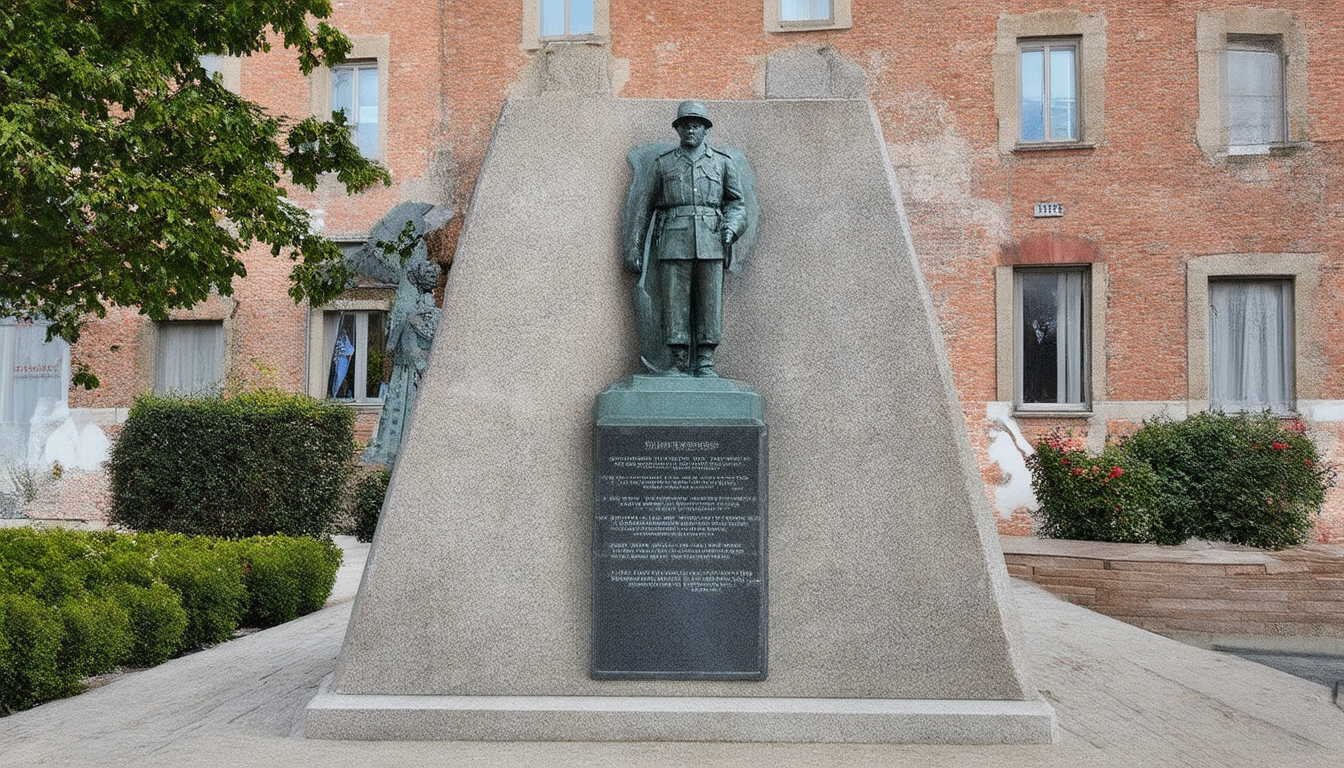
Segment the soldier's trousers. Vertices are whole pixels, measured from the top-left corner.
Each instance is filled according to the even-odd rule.
[[[689,346],[694,328],[695,344],[713,346],[720,342],[722,334],[722,297],[723,261],[706,259],[661,260],[659,264],[663,302],[663,327],[666,343],[670,345]]]

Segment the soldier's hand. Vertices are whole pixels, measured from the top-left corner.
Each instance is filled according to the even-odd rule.
[[[639,254],[626,254],[624,260],[624,265],[626,269],[632,272],[641,272],[641,259]]]
[[[721,233],[722,241],[724,245],[731,245],[736,238],[732,230],[728,229],[724,229]]]

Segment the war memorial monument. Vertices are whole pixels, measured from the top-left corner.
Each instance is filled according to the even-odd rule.
[[[1056,730],[1054,712],[1035,689],[1023,659],[1008,579],[885,147],[867,100],[684,102],[545,93],[508,100],[500,117],[448,279],[442,314],[335,673],[308,707],[307,737],[337,739],[809,741],[819,742],[1050,743]]]

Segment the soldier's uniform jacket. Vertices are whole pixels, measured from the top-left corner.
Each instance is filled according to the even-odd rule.
[[[739,236],[745,227],[746,214],[741,183],[735,164],[728,154],[713,148],[705,141],[691,153],[677,147],[661,154],[654,160],[652,172],[655,177],[649,185],[653,206],[659,213],[650,255],[655,260],[698,259],[724,260],[725,255],[721,232],[726,228]]]

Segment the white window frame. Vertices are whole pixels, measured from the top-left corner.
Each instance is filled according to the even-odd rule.
[[[1222,62],[1222,109],[1225,123],[1228,127],[1228,155],[1255,154],[1265,154],[1274,146],[1287,142],[1287,125],[1286,82],[1282,38],[1277,35],[1228,35]],[[1277,134],[1265,141],[1235,143],[1231,135],[1233,106],[1231,90],[1232,84],[1230,58],[1234,52],[1272,53],[1276,59],[1277,99]]]
[[[1093,403],[1104,399],[1107,391],[1106,360],[1105,354],[1108,271],[1105,262],[1080,262],[1082,263],[1009,265],[995,268],[996,362],[996,400],[1014,404],[1014,415],[1026,417],[1088,416]],[[1032,270],[1057,271],[1066,269],[1086,270],[1087,276],[1084,291],[1085,323],[1083,388],[1085,402],[1061,404],[1037,403],[1025,404],[1021,402],[1021,368],[1019,347],[1021,342],[1021,304],[1017,275]]]
[[[847,29],[853,27],[852,14],[852,0],[830,0],[830,17],[825,19],[784,20],[782,10],[782,0],[763,0],[763,17],[765,32],[772,33],[805,32],[810,31],[836,29]]]
[[[596,0],[538,0],[539,5],[538,32],[539,39],[546,41],[557,39],[589,38],[595,34],[596,22]],[[540,10],[540,6],[550,2],[561,3],[563,7],[562,14],[563,30],[556,34],[547,35],[544,30],[545,14]],[[573,19],[572,8],[575,3],[583,3],[593,6],[592,10],[594,30],[580,32],[572,32],[570,28]]]
[[[332,114],[338,111],[345,112],[344,108],[338,109],[335,103],[335,90],[337,79],[342,72],[351,72],[351,113],[345,113],[346,124],[352,133],[352,138],[358,146],[359,140],[358,135],[369,128],[361,127],[360,114],[361,85],[362,73],[372,72],[377,83],[378,62],[374,60],[357,60],[346,62],[331,69],[332,97]],[[373,154],[364,154],[368,159],[377,159],[381,158],[382,114],[381,86],[375,85],[375,95],[376,103],[374,108],[378,113],[378,122],[372,127],[375,132],[373,144]]]
[[[325,336],[325,319],[328,314],[351,313],[383,313],[387,315],[389,326],[394,294],[394,289],[390,288],[363,289],[370,298],[341,298],[322,306],[310,308],[308,325],[306,390],[310,396],[320,399],[328,399],[329,372],[332,360],[334,339],[329,343]],[[352,399],[337,399],[332,401],[359,407],[380,407],[381,401],[375,398],[364,397]],[[352,365],[367,364],[367,346],[361,359],[352,361]],[[356,339],[356,353],[360,348]]]
[[[1210,408],[1230,412],[1257,412],[1268,408],[1278,415],[1287,416],[1293,414],[1296,406],[1294,366],[1295,351],[1294,342],[1293,290],[1291,277],[1271,276],[1223,276],[1210,278],[1208,282],[1209,308],[1209,382]],[[1215,326],[1220,320],[1214,305],[1214,295],[1217,287],[1238,284],[1272,284],[1279,296],[1280,355],[1277,361],[1279,383],[1286,397],[1282,403],[1217,400],[1214,395],[1217,388],[1218,371],[1215,358],[1217,354]],[[1244,370],[1239,374],[1244,378]]]
[[[1083,120],[1084,104],[1082,64],[1082,37],[1026,38],[1018,40],[1018,52],[1017,97],[1019,121],[1017,142],[1021,145],[1050,144],[1078,144],[1083,142]],[[1051,51],[1070,49],[1073,55],[1073,87],[1075,103],[1072,125],[1073,136],[1065,139],[1051,138]],[[1033,49],[1040,50],[1043,56],[1042,86],[1043,90],[1042,119],[1043,135],[1041,139],[1027,139],[1021,135],[1025,122],[1022,110],[1023,101],[1022,84],[1024,54]]]
[[[321,320],[325,364],[323,368],[324,374],[321,381],[324,399],[359,405],[377,404],[382,402],[382,397],[368,395],[369,326],[371,315],[383,315],[385,327],[389,319],[389,313],[381,309],[362,309],[360,310],[329,310],[322,313]],[[352,377],[352,396],[347,398],[335,398],[330,390],[331,383],[330,378],[335,339],[331,339],[332,344],[327,344],[325,329],[327,319],[333,316],[339,318],[343,316],[353,316],[355,338],[350,340],[353,347],[353,354],[349,370]]]
[[[1104,144],[1105,74],[1107,59],[1106,21],[1104,14],[1059,10],[1018,14],[1000,14],[997,25],[995,49],[992,58],[995,115],[998,123],[998,149],[1003,154],[1022,151],[1089,149]],[[1077,140],[1021,142],[1020,43],[1039,39],[1077,39],[1076,71],[1079,124]]]

